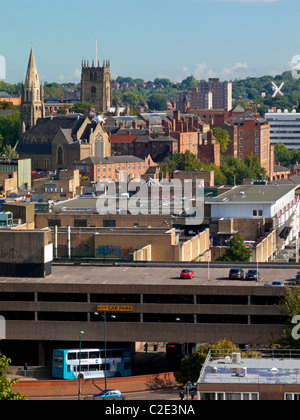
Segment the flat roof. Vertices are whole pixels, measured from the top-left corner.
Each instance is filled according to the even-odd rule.
[[[176,263],[163,265],[158,263],[151,266],[142,265],[132,266],[125,264],[121,264],[118,266],[109,265],[105,266],[98,264],[85,263],[79,266],[71,264],[53,264],[52,269],[52,274],[44,278],[29,278],[7,277],[0,277],[0,283],[27,283],[58,284],[63,285],[67,284],[80,285],[115,285],[124,286],[128,285],[180,286],[187,286],[187,294],[191,288],[201,286],[217,287],[222,286],[230,286],[235,288],[234,294],[238,294],[238,287],[249,287],[264,288],[266,291],[266,295],[276,293],[280,290],[284,292],[284,287],[277,287],[265,286],[266,283],[271,284],[273,280],[279,280],[284,281],[286,285],[290,285],[294,283],[297,269],[293,268],[260,268],[261,279],[259,282],[242,280],[229,280],[228,276],[230,268],[226,267],[218,268],[212,268],[208,271],[208,267],[192,267],[194,274],[193,279],[180,279],[180,273],[183,268],[191,268],[188,263],[181,263],[176,266]],[[171,287],[170,294],[173,293]]]
[[[209,355],[202,369],[198,382],[198,384],[300,384],[300,360],[299,358],[300,352],[298,349],[298,358],[288,357],[287,353],[283,354],[275,350],[272,358],[272,351],[269,352],[270,356],[266,356],[263,351],[255,351],[256,357],[250,357],[251,351],[245,353],[243,350],[240,363],[236,363],[232,356],[217,358],[214,357],[214,351]],[[297,350],[291,350],[295,357]]]
[[[235,187],[228,191],[218,196],[207,201],[208,204],[222,204],[235,203],[242,204],[240,203],[259,202],[272,203],[277,201],[290,192],[296,189],[297,185],[293,184],[283,185],[284,184],[276,185],[276,183],[269,185],[246,185]]]

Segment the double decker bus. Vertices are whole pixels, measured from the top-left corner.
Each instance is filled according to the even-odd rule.
[[[52,370],[52,377],[58,379],[76,379],[80,376],[81,379],[104,378],[106,370],[106,377],[116,377],[131,376],[132,372],[131,367],[132,357],[129,349],[106,349],[106,359],[105,356],[105,349],[58,349],[53,351]]]

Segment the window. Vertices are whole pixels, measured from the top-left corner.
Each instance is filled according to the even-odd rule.
[[[290,401],[294,400],[296,401],[300,401],[300,394],[298,393],[286,393],[285,396],[285,400],[290,400]]]
[[[203,392],[199,392],[200,400],[208,401],[217,400],[225,400],[229,401],[234,400],[259,400],[259,394],[257,393],[233,393],[227,392],[229,393],[215,392],[207,393]]]
[[[103,227],[116,227],[116,220],[103,220]]]
[[[58,226],[56,227],[61,227],[61,220],[59,219],[49,219],[48,222],[48,226],[51,227]]]
[[[91,89],[91,98],[96,98],[96,87],[93,86]]]
[[[263,215],[263,210],[259,210],[259,216],[262,217]]]
[[[57,161],[58,165],[63,165],[64,163],[63,149],[62,146],[59,146],[57,150]]]
[[[257,210],[253,210],[253,216],[256,217],[257,217]]]
[[[87,219],[75,219],[74,222],[74,227],[87,227]]]

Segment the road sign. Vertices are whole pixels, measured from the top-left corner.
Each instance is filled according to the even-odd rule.
[[[133,308],[131,305],[98,305],[97,308],[97,312],[132,312]]]

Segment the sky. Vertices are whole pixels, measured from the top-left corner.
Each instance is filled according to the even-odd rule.
[[[96,55],[96,39],[97,41],[97,56],[102,64],[103,59],[111,61],[111,77],[128,76],[148,81],[160,77],[179,82],[192,74],[197,80],[218,77],[222,80],[233,80],[241,78],[280,74],[286,70],[291,70],[293,56],[300,55],[300,2],[295,0],[50,0],[9,0],[0,3],[0,75],[7,83],[16,83],[24,80],[31,46],[33,50],[41,82],[80,82],[82,59],[92,61]],[[5,74],[1,76],[1,55],[6,64]]]

